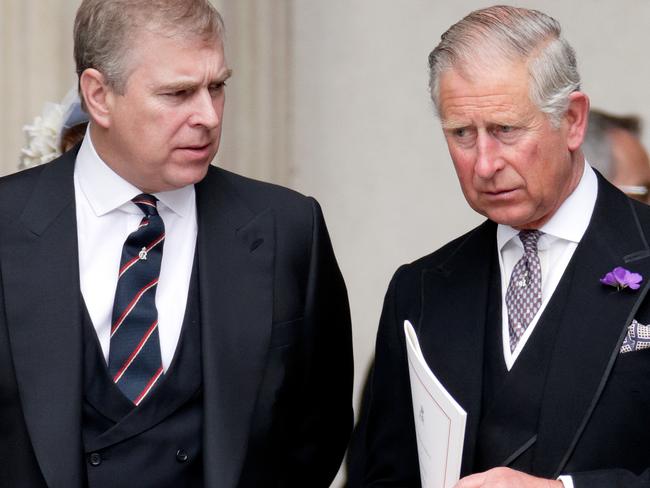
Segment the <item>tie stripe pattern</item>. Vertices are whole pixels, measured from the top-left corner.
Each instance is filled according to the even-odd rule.
[[[125,396],[131,400],[135,405],[139,405],[156,386],[163,374],[158,327],[158,318],[155,302],[155,297],[160,271],[165,234],[164,224],[157,210],[157,199],[151,195],[141,194],[132,200],[144,214],[138,228],[128,236],[123,247],[116,293],[113,308],[108,369],[113,380]]]
[[[513,269],[506,295],[506,301],[509,323],[509,341],[511,353],[513,352],[528,326],[540,308],[542,301],[542,287],[541,266],[538,254],[537,244],[542,233],[537,230],[524,230],[519,233],[519,237],[524,247],[524,253]]]

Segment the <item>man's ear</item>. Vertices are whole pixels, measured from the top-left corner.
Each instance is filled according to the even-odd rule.
[[[580,147],[584,140],[587,128],[590,105],[588,96],[581,92],[577,91],[570,94],[569,99],[569,105],[565,117],[565,121],[568,125],[567,130],[567,145],[569,150],[576,151]]]
[[[113,89],[109,86],[103,74],[97,70],[92,68],[88,68],[81,74],[79,83],[86,109],[90,116],[93,122],[104,128],[109,128],[111,118],[110,115],[111,99],[114,95]]]

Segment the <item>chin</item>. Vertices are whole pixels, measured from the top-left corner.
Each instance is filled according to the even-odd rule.
[[[209,165],[209,163],[199,166],[194,164],[192,168],[186,168],[169,175],[164,179],[166,190],[174,190],[198,183],[206,176]]]
[[[206,176],[208,169],[210,163],[208,162],[199,170],[194,171],[190,174],[184,176],[186,177],[180,180],[184,182],[184,186],[186,186],[199,183]]]
[[[498,224],[510,226],[519,229],[526,228],[530,220],[527,216],[517,215],[510,212],[487,212],[483,214],[491,220]]]

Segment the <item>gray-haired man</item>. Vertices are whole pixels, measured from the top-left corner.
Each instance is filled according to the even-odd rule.
[[[420,482],[403,328],[405,318],[415,325],[427,363],[468,414],[459,488],[510,488],[564,486],[580,488],[649,486],[648,451],[650,444],[650,329],[650,308],[645,298],[650,277],[650,250],[645,230],[650,228],[650,208],[629,199],[585,164],[581,146],[587,126],[589,100],[580,90],[574,51],[560,35],[560,24],[541,12],[510,7],[494,7],[473,12],[448,30],[430,56],[431,92],[464,195],[471,207],[489,220],[437,251],[397,270],[388,290],[377,339],[376,361],[361,431],[363,486],[419,486]]]

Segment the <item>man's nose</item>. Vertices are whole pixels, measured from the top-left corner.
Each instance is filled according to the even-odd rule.
[[[499,143],[489,134],[479,134],[477,140],[477,153],[475,165],[475,171],[476,175],[484,179],[489,179],[493,177],[495,173],[504,167],[504,163],[499,150]]]
[[[194,126],[200,125],[210,129],[214,129],[220,124],[221,114],[218,108],[221,102],[213,97],[208,90],[198,92],[196,95],[193,106],[193,112],[189,123]]]

